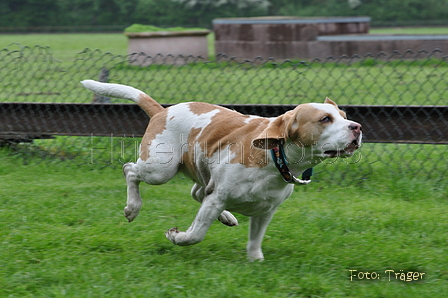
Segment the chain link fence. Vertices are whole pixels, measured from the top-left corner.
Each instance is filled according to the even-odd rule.
[[[358,155],[350,159],[328,160],[315,168],[315,181],[362,181],[374,175],[403,175],[425,180],[442,180],[447,173],[447,141],[448,121],[446,113],[448,85],[448,58],[441,50],[396,52],[334,57],[304,61],[265,59],[258,57],[251,60],[240,61],[237,57],[218,56],[212,61],[207,61],[200,57],[160,55],[150,57],[143,54],[118,55],[87,49],[77,55],[70,61],[58,61],[49,47],[26,47],[16,44],[0,51],[0,118],[9,113],[4,106],[8,103],[92,104],[130,104],[122,99],[96,97],[80,85],[80,80],[92,79],[130,85],[146,92],[160,103],[173,104],[189,101],[203,101],[216,104],[247,105],[249,112],[262,109],[264,114],[269,116],[271,105],[295,105],[308,102],[321,102],[328,96],[342,106],[381,106],[380,112],[392,106],[422,107],[421,112],[412,112],[415,117],[420,117],[418,121],[407,120],[408,127],[398,127],[392,118],[399,117],[401,112],[393,116],[373,115],[376,122],[382,122],[380,127],[391,137],[378,143],[373,136],[379,132],[364,126],[365,143]],[[18,154],[27,162],[62,162],[76,165],[85,164],[102,167],[119,167],[123,163],[136,159],[141,132],[131,130],[126,134],[97,135],[95,130],[85,137],[73,130],[60,136],[58,132],[28,135],[14,135],[10,124],[0,121],[0,145],[11,147],[11,154]],[[416,139],[405,141],[396,138],[407,131],[416,135]],[[32,119],[16,118],[22,127],[33,127]],[[112,117],[122,117],[112,113],[98,125],[106,126],[113,123]],[[425,113],[423,120],[433,123],[436,128],[431,131],[427,130],[420,114]],[[422,106],[435,106],[436,113],[427,113]],[[84,114],[85,109],[75,106],[79,114]],[[135,115],[128,115],[131,122]],[[92,115],[92,121],[99,117]]]

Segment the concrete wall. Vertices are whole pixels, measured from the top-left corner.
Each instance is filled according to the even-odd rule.
[[[265,59],[272,57],[278,60],[291,59],[310,59],[317,58],[324,59],[330,56],[337,57],[343,56],[364,55],[368,53],[376,54],[380,52],[390,54],[394,51],[404,52],[409,49],[416,51],[423,49],[431,51],[437,48],[448,50],[448,36],[434,35],[420,36],[372,35],[368,34],[370,18],[363,17],[345,18],[310,18],[270,17],[265,18],[252,18],[218,19],[213,21],[215,36],[215,54],[223,53],[241,60],[247,59],[251,60],[260,56]]]
[[[200,56],[208,60],[208,47],[207,36],[211,31],[206,30],[197,32],[193,31],[181,32],[161,32],[139,33],[127,33],[128,39],[128,54],[140,53],[144,53],[144,55],[134,55],[137,59],[132,64],[146,65],[154,63],[183,64],[187,61],[179,57],[181,55],[186,57],[190,55],[195,57]],[[152,57],[149,60],[145,55]]]
[[[360,35],[345,37],[341,36],[327,37],[319,37],[317,44],[310,44],[308,56],[304,58],[312,58],[313,55],[319,58],[326,58],[330,56],[337,57],[344,55],[350,56],[357,55],[364,55],[369,53],[373,55],[383,52],[389,57],[395,50],[402,54],[408,50],[412,50],[416,53],[421,50],[433,51],[435,49],[440,49],[444,51],[448,51],[448,35],[383,35]]]

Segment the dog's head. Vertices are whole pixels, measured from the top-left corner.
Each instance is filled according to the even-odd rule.
[[[253,140],[253,146],[257,148],[269,150],[289,140],[300,147],[312,147],[314,156],[318,155],[324,158],[343,157],[351,156],[361,146],[362,138],[362,129],[361,125],[353,121],[347,120],[345,112],[339,109],[336,103],[326,97],[324,104],[312,103],[298,105],[295,109],[284,114],[276,118],[270,124],[258,137]]]

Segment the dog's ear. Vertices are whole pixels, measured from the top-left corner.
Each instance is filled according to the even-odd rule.
[[[335,102],[330,99],[331,98],[326,97],[324,103],[334,105],[335,107],[339,107],[338,106]]]
[[[294,112],[290,111],[278,117],[271,123],[252,141],[252,145],[257,148],[261,149],[268,150],[272,149],[285,142],[288,137],[287,133],[288,133],[287,127],[293,113]]]
[[[344,111],[340,110],[337,104],[329,98],[327,96],[324,102],[324,103],[329,104],[330,104],[336,107],[340,114],[344,119],[347,119],[346,113]]]

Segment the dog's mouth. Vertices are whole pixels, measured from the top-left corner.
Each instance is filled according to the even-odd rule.
[[[348,143],[344,149],[342,150],[330,150],[324,151],[324,155],[331,158],[338,157],[345,157],[352,156],[356,149],[360,148],[360,142],[358,138],[357,138],[352,141],[353,142]]]

